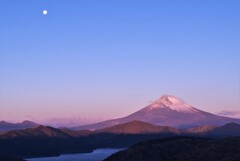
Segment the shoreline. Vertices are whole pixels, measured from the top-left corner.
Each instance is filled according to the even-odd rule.
[[[90,154],[95,152],[93,151],[102,150],[117,150],[116,152],[126,149],[127,148],[101,148],[99,149],[95,149],[90,151],[84,152],[72,152],[64,153],[53,155],[45,155],[31,156],[21,158],[24,160],[32,159],[43,158],[58,157],[65,155],[84,154]]]

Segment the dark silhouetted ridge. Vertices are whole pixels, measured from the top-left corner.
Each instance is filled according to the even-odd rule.
[[[169,138],[154,140],[147,141],[145,142],[139,143],[133,146],[126,150],[118,152],[103,161],[240,161],[240,137],[227,138],[223,139],[211,139],[184,137],[172,137],[174,138]]]

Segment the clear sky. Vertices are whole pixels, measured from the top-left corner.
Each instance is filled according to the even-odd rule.
[[[240,111],[240,0],[234,0],[143,0],[31,0],[0,0],[0,120],[23,120],[31,118],[37,119],[66,118],[104,119],[124,116],[138,110],[164,94],[170,94],[181,98],[190,104],[202,110],[214,113],[224,111]],[[47,15],[41,14],[44,9],[49,10]]]

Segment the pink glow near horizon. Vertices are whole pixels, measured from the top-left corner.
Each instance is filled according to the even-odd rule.
[[[1,119],[13,122],[20,122],[24,120],[29,120],[41,123],[48,123],[56,125],[85,124],[101,121],[108,119],[116,118],[125,116],[130,114],[148,105],[150,99],[145,101],[142,99],[137,100],[136,96],[135,99],[129,99],[125,100],[121,99],[112,101],[106,100],[98,100],[90,102],[85,102],[85,104],[79,104],[75,105],[70,103],[69,105],[65,104],[55,104],[51,106],[46,104],[29,104],[27,108],[20,107],[14,110],[13,111],[13,107],[7,109],[0,115]],[[237,111],[240,111],[238,108],[227,109],[231,111],[235,111],[235,113],[224,113],[221,111],[226,111],[223,104],[220,105],[214,104],[213,98],[209,99],[213,102],[208,103],[212,108],[209,108],[200,104],[201,100],[198,99],[195,103],[193,100],[190,104],[188,100],[184,99],[186,102],[195,107],[208,112],[216,113],[222,115],[229,116],[238,117]],[[201,105],[196,105],[198,103]],[[207,103],[202,103],[203,104],[207,104]],[[24,111],[21,110],[24,109]]]

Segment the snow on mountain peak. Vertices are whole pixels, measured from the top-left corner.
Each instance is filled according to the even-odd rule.
[[[158,101],[157,99],[157,102],[167,106],[171,105],[176,106],[186,105],[185,104],[185,102],[176,97],[168,95],[166,95],[162,96]]]
[[[150,109],[163,108],[168,108],[168,109],[180,112],[193,112],[197,110],[195,109],[191,106],[187,104],[182,100],[174,96],[169,95],[165,95],[161,97],[157,100],[152,103],[149,107]]]

